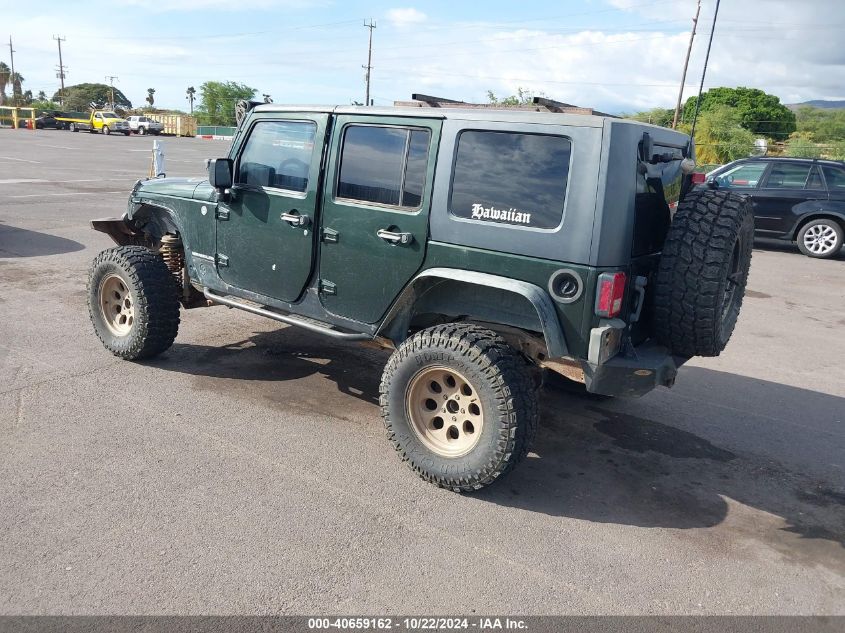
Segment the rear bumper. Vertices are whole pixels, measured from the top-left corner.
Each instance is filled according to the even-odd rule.
[[[687,359],[672,356],[668,349],[655,343],[648,342],[635,348],[624,355],[618,355],[599,365],[587,362],[583,364],[587,391],[608,396],[639,397],[659,386],[672,387],[677,374],[677,370]]]

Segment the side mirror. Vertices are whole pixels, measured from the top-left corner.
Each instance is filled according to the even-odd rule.
[[[221,192],[233,186],[233,163],[232,159],[224,158],[217,158],[209,161],[208,166],[208,170],[209,182],[212,187]]]
[[[709,189],[714,189],[714,190],[719,188],[719,183],[716,177],[711,179],[706,182],[706,183]]]

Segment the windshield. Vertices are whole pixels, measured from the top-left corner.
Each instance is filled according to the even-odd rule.
[[[104,112],[103,115],[104,118],[120,118],[119,116],[112,112]]]

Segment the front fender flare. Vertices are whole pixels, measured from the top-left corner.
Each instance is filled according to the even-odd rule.
[[[411,281],[400,296],[394,303],[379,328],[378,334],[399,343],[406,338],[409,324],[415,312],[415,306],[418,299],[441,284],[457,282],[487,289],[492,289],[520,297],[528,301],[535,311],[539,328],[545,339],[547,350],[550,357],[563,357],[568,355],[568,349],[553,301],[543,289],[531,283],[492,274],[449,268],[431,268],[421,272]],[[501,325],[516,325],[505,321]]]

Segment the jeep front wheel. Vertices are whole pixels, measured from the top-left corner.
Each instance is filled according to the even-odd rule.
[[[388,436],[403,459],[424,480],[459,493],[481,489],[510,470],[526,455],[537,428],[538,406],[528,366],[521,356],[492,331],[471,324],[449,324],[423,330],[404,342],[391,357],[384,371],[380,387],[382,415]]]
[[[121,246],[101,252],[94,260],[88,280],[88,302],[89,314],[96,333],[106,349],[116,356],[129,360],[138,360],[156,356],[171,346],[177,334],[179,323],[179,300],[174,287],[173,277],[159,254],[142,246]]]

